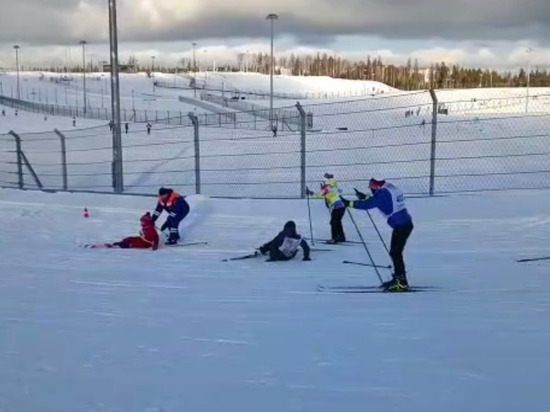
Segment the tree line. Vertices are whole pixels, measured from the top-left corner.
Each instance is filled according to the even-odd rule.
[[[458,64],[449,65],[444,62],[435,63],[427,67],[421,67],[417,59],[409,58],[404,65],[387,64],[379,57],[373,58],[369,56],[364,60],[358,61],[353,61],[336,56],[321,53],[314,55],[297,55],[283,56],[274,58],[276,73],[309,76],[329,76],[337,78],[378,81],[403,90],[415,90],[429,88],[465,88],[488,87],[524,87],[528,84],[533,87],[550,87],[550,70],[534,68],[529,71],[529,77],[526,69],[522,68],[517,71],[501,71],[462,66]],[[268,74],[270,70],[270,58],[268,54],[253,54],[248,62],[249,68],[253,71]],[[239,54],[238,63],[239,69],[243,71],[243,62],[246,62],[247,56]]]
[[[337,78],[378,81],[402,90],[419,90],[429,88],[442,89],[446,88],[507,87],[524,87],[528,84],[533,87],[550,87],[550,70],[535,67],[529,71],[524,68],[514,71],[501,71],[462,66],[458,64],[449,65],[444,62],[435,63],[427,67],[421,67],[418,60],[409,58],[406,63],[401,65],[385,63],[382,58],[369,56],[364,60],[354,61],[338,56],[318,53],[314,55],[298,55],[274,56],[275,73],[299,76],[329,76]],[[270,74],[270,55],[266,53],[247,54],[239,53],[236,64],[225,64],[216,67],[216,71],[223,72],[249,71],[265,74]],[[190,72],[201,70],[213,70],[213,66],[187,58],[179,60],[177,66],[155,65],[154,71],[167,73]],[[135,57],[131,56],[124,65],[132,71],[150,71],[151,64],[140,65]],[[87,71],[103,71],[101,64],[89,62]],[[81,71],[82,67],[70,68],[64,67],[60,70],[76,72]],[[42,68],[40,70],[59,71],[60,67]]]

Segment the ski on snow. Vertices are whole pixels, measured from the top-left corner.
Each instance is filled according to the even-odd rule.
[[[191,246],[202,245],[206,245],[209,243],[205,241],[198,241],[196,242],[178,243],[179,244],[169,245],[162,245],[165,247],[182,247]]]
[[[260,256],[261,255],[257,252],[254,252],[254,253],[246,255],[230,258],[223,259],[222,262],[236,261],[241,260],[245,260],[253,258]]]
[[[521,263],[526,262],[532,262],[539,261],[550,260],[550,256],[547,256],[545,257],[530,258],[520,259],[519,259],[515,261]]]
[[[317,292],[330,293],[348,294],[375,293],[396,294],[403,293],[408,293],[428,291],[435,291],[439,288],[428,286],[410,286],[407,291],[397,291],[393,292],[382,289],[381,286],[331,286],[317,285]]]
[[[118,249],[117,247],[112,245],[113,244],[104,243],[106,244],[84,244],[79,246],[83,248],[94,249]],[[171,245],[161,245],[160,248],[167,247],[182,247],[200,245],[206,245],[209,243],[204,241],[200,241],[202,242],[190,242]]]
[[[314,241],[315,242],[328,245],[341,246],[345,246],[362,245],[362,243],[358,241],[348,241],[336,243],[329,239],[313,239]],[[311,238],[306,240],[311,241]]]

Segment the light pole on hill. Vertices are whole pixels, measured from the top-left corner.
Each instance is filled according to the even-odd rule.
[[[117,19],[116,0],[108,0],[109,12],[110,46],[111,93],[111,106],[113,130],[113,161],[112,165],[113,183],[113,188],[116,194],[124,191],[123,166],[122,139],[121,132],[120,101],[119,67],[118,48],[118,38]]]
[[[531,62],[531,54],[534,50],[532,48],[528,48],[526,51],[528,55],[528,67],[527,72],[526,97],[525,108],[525,112],[528,113],[529,109],[529,94],[530,82]]]
[[[197,43],[193,42],[195,43],[192,43],[193,49],[193,64],[194,82],[193,86],[194,90],[194,98],[196,98],[196,47]]]
[[[20,82],[19,63],[19,52],[20,46],[16,45],[14,45],[13,48],[15,49],[16,57],[16,61],[17,81],[17,99],[19,100],[21,99],[20,92]]]
[[[80,44],[82,47],[83,70],[83,96],[84,106],[83,104],[84,115],[86,114],[87,110],[86,81],[86,46],[87,42],[84,40],[80,40]]]
[[[270,20],[271,32],[271,46],[270,69],[270,105],[269,118],[270,122],[271,130],[273,130],[273,87],[274,65],[274,21],[278,19],[278,15],[273,13],[267,16],[265,19]]]
[[[153,94],[154,94],[156,90],[155,87],[155,83],[154,68],[155,56],[151,56],[151,74],[153,81]]]

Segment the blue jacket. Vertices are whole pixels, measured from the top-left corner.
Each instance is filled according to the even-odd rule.
[[[153,221],[156,221],[160,215],[164,210],[167,211],[171,218],[177,218],[182,219],[189,213],[190,209],[189,205],[184,198],[184,197],[177,193],[171,191],[166,202],[161,198],[159,198],[157,205],[153,214]]]
[[[375,192],[373,196],[365,200],[359,200],[350,202],[350,206],[356,209],[367,210],[377,208],[386,217],[388,225],[394,229],[408,224],[412,222],[412,219],[405,205],[405,201],[403,193],[395,186],[389,183]]]

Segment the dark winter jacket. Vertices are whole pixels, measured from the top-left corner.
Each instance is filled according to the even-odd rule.
[[[170,189],[167,189],[168,198],[166,201],[160,196],[157,205],[153,214],[153,221],[156,221],[162,212],[163,210],[167,211],[171,218],[182,218],[189,213],[189,206],[184,197]]]
[[[304,258],[309,260],[310,249],[307,243],[296,231],[295,223],[291,221],[286,223],[284,229],[271,241],[265,244],[259,248],[260,252],[263,254],[267,253],[272,247],[278,248],[285,256],[292,258],[296,256],[299,247],[303,248]]]

